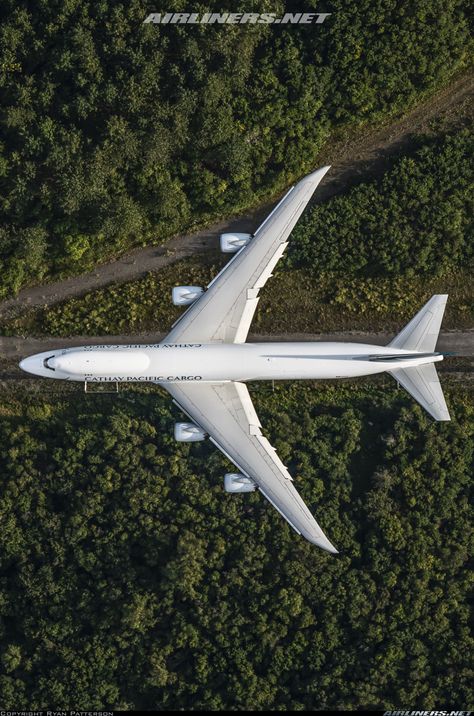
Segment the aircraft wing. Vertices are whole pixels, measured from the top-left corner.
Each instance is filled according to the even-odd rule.
[[[292,478],[269,442],[261,433],[259,421],[246,386],[242,383],[229,381],[212,383],[161,384],[173,397],[175,403],[203,430],[209,435],[210,439],[238,468],[245,476],[249,477],[255,482],[262,493],[290,524],[294,530],[316,545],[332,553],[338,553],[325,535],[293,485]]]
[[[240,343],[245,342],[258,301],[258,293],[272,274],[273,269],[284,252],[287,245],[287,239],[316,188],[330,167],[325,166],[304,178],[288,192],[259,228],[248,244],[240,249],[212,281],[202,295],[181,317],[173,326],[164,341],[168,343],[200,342],[205,343],[217,342]]]

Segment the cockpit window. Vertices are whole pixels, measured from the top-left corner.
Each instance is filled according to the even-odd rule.
[[[55,369],[49,365],[48,361],[55,356],[53,355],[50,356],[44,359],[43,363],[44,367],[50,370],[54,371]]]

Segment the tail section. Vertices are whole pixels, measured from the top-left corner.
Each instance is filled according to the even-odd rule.
[[[408,351],[416,351],[422,353],[434,353],[447,300],[448,295],[434,295],[396,337],[392,341],[388,346]],[[407,368],[390,370],[391,374],[436,421],[450,421],[450,416],[434,364],[432,362]],[[440,359],[439,354],[433,354],[433,362]]]
[[[416,351],[428,353],[434,352],[436,345],[447,300],[448,295],[434,295],[396,337],[392,341],[389,346],[394,348],[403,349],[409,351]]]
[[[428,363],[423,365],[389,371],[390,373],[435,420],[440,421],[449,421],[450,417],[434,363]]]

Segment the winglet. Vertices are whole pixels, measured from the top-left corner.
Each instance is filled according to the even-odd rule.
[[[330,165],[327,165],[309,174],[301,180],[304,182],[309,182],[316,183],[316,186],[320,182],[331,167]]]
[[[332,554],[339,554],[338,550],[334,547],[323,533],[322,536],[318,538],[309,537],[304,535],[308,540],[322,549]]]
[[[303,537],[313,544],[330,553],[334,554],[338,554],[338,550],[331,543],[314,519],[312,518],[313,525],[308,528],[300,530],[302,531],[297,530]]]

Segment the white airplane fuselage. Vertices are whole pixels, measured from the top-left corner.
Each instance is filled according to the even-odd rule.
[[[110,345],[78,347],[48,351],[28,357],[19,364],[22,369],[38,376],[73,381],[108,382],[146,382],[159,383],[193,381],[202,382],[349,378],[379,373],[396,368],[406,368],[443,359],[443,355],[429,356],[387,346],[336,342],[277,342],[275,343],[213,344],[178,344]]]

